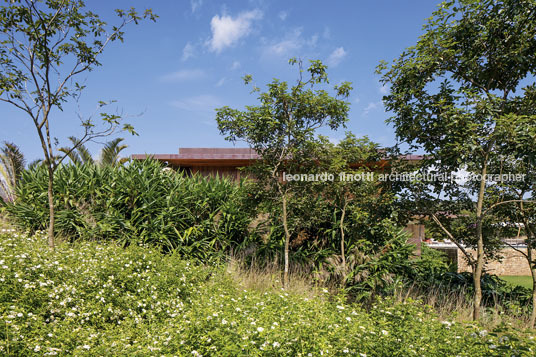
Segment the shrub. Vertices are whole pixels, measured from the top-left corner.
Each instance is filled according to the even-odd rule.
[[[134,243],[157,245],[168,251],[173,250],[181,255],[205,260],[243,243],[248,236],[247,227],[251,218],[243,204],[244,194],[241,185],[223,178],[188,177],[182,174],[165,171],[160,163],[150,160],[133,162],[127,166],[63,165],[55,172],[56,233],[70,239],[115,240],[125,246]],[[20,228],[33,232],[44,228],[48,220],[47,197],[47,173],[42,166],[24,172],[15,202],[6,204],[6,209]]]
[[[47,249],[45,237],[0,233],[0,355],[13,356],[69,355],[78,356],[162,356],[261,356],[355,355],[360,356],[533,356],[536,349],[532,331],[522,331],[507,327],[486,331],[477,324],[456,323],[450,320],[440,320],[431,309],[411,300],[399,304],[391,299],[378,299],[368,311],[355,304],[348,304],[326,293],[312,298],[277,290],[263,292],[245,289],[234,282],[224,268],[197,265],[172,254],[163,255],[158,250],[131,245],[125,249],[112,243],[99,244],[87,241],[59,244],[54,255]]]

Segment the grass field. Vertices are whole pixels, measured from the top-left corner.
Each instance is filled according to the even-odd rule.
[[[501,278],[509,283],[516,285],[519,285],[528,288],[532,288],[532,280],[531,276],[501,276]]]

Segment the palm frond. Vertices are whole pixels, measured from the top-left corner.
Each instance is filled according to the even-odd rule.
[[[73,163],[86,164],[94,164],[93,158],[91,154],[85,145],[77,138],[73,136],[70,136],[69,139],[72,143],[72,147],[63,147],[58,150],[64,153],[69,155],[68,156]]]
[[[17,145],[9,142],[4,142],[4,146],[0,150],[0,175],[2,175],[2,190],[8,198],[11,198],[16,187],[21,177],[25,167],[26,161],[23,154]]]
[[[100,160],[100,164],[104,166],[114,166],[118,164],[122,164],[123,160],[120,157],[120,152],[128,147],[128,145],[119,145],[125,138],[117,138],[113,140],[108,142],[107,142],[101,152]]]

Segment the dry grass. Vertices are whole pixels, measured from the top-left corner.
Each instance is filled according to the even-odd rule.
[[[231,257],[227,265],[227,270],[234,280],[246,289],[252,289],[263,292],[270,291],[279,291],[283,290],[282,277],[283,279],[283,269],[277,262],[277,258],[274,262],[259,264],[254,262],[251,264],[244,264],[240,258]],[[327,288],[316,283],[312,272],[298,265],[291,265],[289,273],[289,286],[284,289],[286,292],[293,293],[312,298],[325,295],[321,292]]]
[[[431,306],[441,320],[461,322],[472,322],[473,304],[472,299],[468,299],[465,291],[453,291],[449,292],[440,287],[424,291],[415,286],[400,289],[395,295],[397,301],[402,302],[409,300],[419,301],[424,305]],[[256,263],[245,264],[243,259],[236,256],[229,259],[227,266],[227,271],[236,282],[246,289],[264,292],[269,291],[279,291],[283,290],[282,281],[282,267],[275,258],[274,262],[260,264]],[[314,276],[311,270],[297,264],[290,267],[290,285],[284,291],[297,294],[307,297],[326,297],[330,295],[323,293],[326,289],[336,294],[337,287],[319,282]],[[506,324],[521,329],[529,328],[528,315],[515,315],[497,303],[493,307],[482,308],[482,316],[479,324],[486,329],[492,329],[502,324]],[[366,303],[362,306],[367,307]]]
[[[438,288],[425,291],[420,290],[414,287],[410,287],[397,292],[395,296],[398,302],[403,302],[409,299],[421,301],[425,305],[431,306],[442,320],[453,320],[457,322],[472,322],[473,302],[469,299],[464,291],[457,291],[447,292],[443,289]],[[507,311],[497,302],[494,306],[483,308],[481,318],[479,322],[485,329],[492,329],[502,324],[506,324],[517,328],[524,329],[529,327],[529,319],[527,315],[514,315]]]

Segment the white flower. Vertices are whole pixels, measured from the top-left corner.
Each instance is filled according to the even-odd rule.
[[[36,352],[40,351],[41,347],[38,345],[36,345],[34,349],[34,352]]]
[[[381,333],[384,335],[388,335],[388,331],[384,330],[381,330]]]
[[[91,349],[90,348],[90,346],[88,345],[83,345],[83,348],[87,350]]]
[[[351,318],[350,317],[346,317],[346,320],[350,322],[351,320]]]
[[[277,342],[273,342],[272,346],[275,348],[276,348],[280,347],[280,343]]]
[[[257,330],[259,333],[264,331],[264,328],[262,327],[258,327]]]
[[[336,309],[343,310],[345,309],[344,306],[339,305],[335,306],[338,308]]]
[[[228,323],[227,320],[223,319],[222,319],[221,323],[224,325]]]

